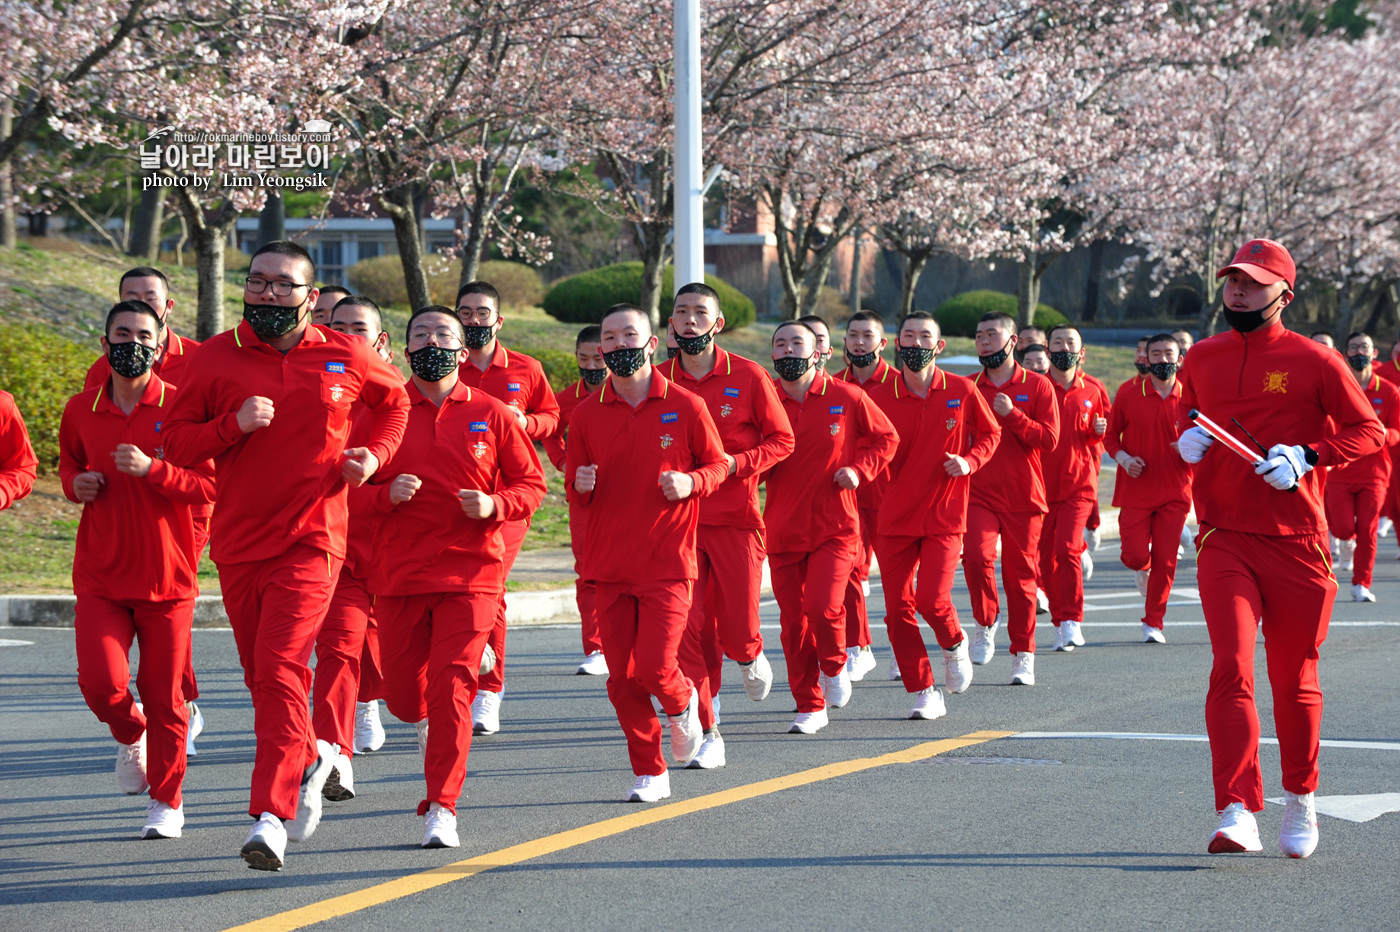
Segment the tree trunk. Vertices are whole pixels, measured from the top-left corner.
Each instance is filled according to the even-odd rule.
[[[422,243],[413,192],[409,186],[400,186],[389,191],[377,198],[379,205],[389,216],[393,225],[410,306],[414,310],[433,304],[423,264]]]
[[[468,211],[465,207],[463,212],[466,216],[466,236],[462,244],[461,273],[459,280],[459,288],[477,279],[482,255],[486,241],[487,226],[489,218],[481,207],[481,201],[479,196],[477,201],[478,209]]]
[[[1089,265],[1085,293],[1084,305],[1081,314],[1081,321],[1096,321],[1099,302],[1103,255],[1105,244],[1104,240],[1095,240],[1090,244]]]
[[[17,210],[13,200],[12,166],[7,162],[0,166],[0,247],[13,249],[17,247]],[[13,128],[13,102],[7,99],[0,106],[0,140],[8,139]]]
[[[255,244],[255,251],[268,243],[286,239],[285,216],[285,203],[278,189],[269,189],[264,207],[259,215],[258,228]]]
[[[1214,274],[1219,266],[1219,230],[1221,209],[1218,203],[1212,211],[1208,220],[1206,235],[1207,241],[1204,266],[1200,273],[1203,285],[1201,290],[1202,306],[1198,316],[1196,339],[1205,339],[1214,335],[1220,314],[1216,301],[1220,291],[1220,285]]]
[[[164,225],[164,204],[167,191],[163,188],[153,186],[142,192],[127,250],[127,255],[151,262],[157,262],[162,229]]]
[[[179,207],[191,240],[195,247],[198,288],[196,340],[206,340],[223,330],[225,247],[229,230],[236,222],[239,211],[226,199],[213,219],[206,217],[203,204],[189,187],[177,187],[175,191]]]
[[[862,272],[864,231],[858,228],[853,231],[852,236],[853,243],[848,294],[848,303],[853,314],[861,311],[862,291]]]
[[[666,237],[671,228],[669,223],[632,223],[635,244],[643,263],[642,286],[637,305],[647,313],[653,330],[659,337],[662,333],[659,306],[662,296],[665,267],[670,257]],[[663,336],[659,342],[664,347],[665,340]]]
[[[919,281],[933,252],[932,246],[927,248],[912,249],[904,253],[906,264],[901,298],[899,318],[901,320],[914,310],[915,296]]]
[[[1040,287],[1040,279],[1036,272],[1036,253],[1032,250],[1027,250],[1022,256],[1018,270],[1017,319],[1018,330],[1033,325],[1036,307],[1039,303]]]
[[[1339,347],[1344,348],[1348,335],[1360,329],[1357,318],[1361,308],[1374,297],[1380,298],[1380,290],[1374,280],[1355,283],[1347,283],[1338,289],[1338,312],[1334,327],[1334,339]]]

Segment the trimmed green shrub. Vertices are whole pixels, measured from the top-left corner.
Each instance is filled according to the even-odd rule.
[[[1015,317],[1017,313],[1017,299],[1015,295],[987,290],[980,290],[958,294],[941,305],[933,313],[944,335],[975,337],[978,320],[986,313],[1001,312]],[[1068,319],[1053,308],[1042,303],[1037,305],[1034,321],[1036,326],[1046,329],[1059,323],[1067,323]]]
[[[619,303],[637,303],[641,297],[643,265],[639,260],[612,265],[571,276],[560,281],[550,288],[543,301],[545,311],[560,321],[578,323],[599,323],[606,308]],[[755,307],[752,301],[732,286],[715,276],[707,274],[704,281],[719,294],[726,330],[736,330],[751,324],[755,317]],[[670,296],[674,289],[674,266],[666,266],[663,277],[660,312],[663,321],[669,318],[672,302]]]
[[[553,390],[557,392],[578,380],[578,363],[574,353],[555,349],[531,349],[526,352],[539,361]]]
[[[57,474],[59,454],[59,428],[64,407],[71,396],[81,391],[86,372],[96,358],[94,350],[57,336],[46,327],[30,324],[0,323],[0,387],[14,395],[39,461],[39,474]]]
[[[361,260],[347,271],[348,287],[382,305],[408,305],[408,296],[400,257],[396,254]],[[502,261],[487,261],[478,266],[478,279],[490,282],[500,293],[503,307],[533,307],[539,304],[545,294],[545,287],[536,269],[522,263]],[[424,256],[423,262],[431,300],[437,304],[453,306],[460,280],[461,261],[449,259],[440,254]]]

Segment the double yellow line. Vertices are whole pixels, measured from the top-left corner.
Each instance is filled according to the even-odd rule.
[[[648,808],[407,876],[231,928],[226,932],[285,932],[343,916],[501,867],[510,866],[638,828],[770,794],[892,764],[921,761],[946,752],[1010,736],[1015,732],[979,731],[967,735],[919,744],[904,750],[874,757],[843,761],[678,802]]]

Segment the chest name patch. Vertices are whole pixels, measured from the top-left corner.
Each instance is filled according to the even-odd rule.
[[[484,421],[474,421],[470,423],[469,430],[472,432],[489,432],[489,424]]]
[[[669,412],[661,414],[661,423],[673,423],[678,421],[678,412]]]
[[[829,414],[834,415],[844,415],[844,406],[840,405],[834,405],[829,407]]]
[[[507,382],[507,390],[511,392],[518,392],[522,391],[522,385],[518,382]]]
[[[962,405],[960,399],[950,399],[946,401],[946,407],[951,408],[958,408]]]
[[[1019,394],[1015,396],[1015,401],[1019,403],[1026,403],[1030,400],[1028,394]]]
[[[726,387],[723,391],[724,395],[728,397],[738,398],[740,395],[740,389],[733,387]]]
[[[325,366],[326,371],[334,373],[345,373],[346,367],[344,362],[327,362]]]

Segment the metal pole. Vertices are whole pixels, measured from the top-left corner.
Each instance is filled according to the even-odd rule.
[[[701,143],[700,64],[700,0],[674,0],[674,30],[673,39],[675,100],[674,151],[674,285],[677,290],[683,285],[704,280]]]

